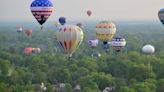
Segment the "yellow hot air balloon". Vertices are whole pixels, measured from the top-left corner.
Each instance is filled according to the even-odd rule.
[[[96,38],[99,40],[104,42],[104,44],[107,44],[108,41],[111,41],[116,32],[116,29],[115,24],[109,21],[103,21],[99,22],[96,26]]]
[[[77,48],[78,48],[81,43],[83,39],[83,33],[82,29],[77,26],[73,25],[62,25],[64,26],[60,26],[58,31],[57,34],[57,41],[59,44],[64,50],[68,55],[68,59],[69,58],[73,55],[72,54],[76,49]]]

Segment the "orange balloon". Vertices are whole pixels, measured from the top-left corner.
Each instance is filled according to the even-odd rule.
[[[28,47],[30,48],[25,48],[24,50],[24,54],[29,55],[31,55],[33,51],[33,48]]]
[[[25,32],[27,36],[30,36],[28,37],[32,36],[32,30],[26,30]]]

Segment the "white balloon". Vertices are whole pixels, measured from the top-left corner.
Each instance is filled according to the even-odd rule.
[[[155,50],[154,46],[153,46],[149,44],[148,44],[144,46],[143,45],[142,52],[147,54],[151,54],[155,52]]]

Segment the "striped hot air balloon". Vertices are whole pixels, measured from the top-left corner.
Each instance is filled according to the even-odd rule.
[[[59,44],[64,50],[68,55],[69,59],[71,57],[73,52],[77,49],[82,42],[83,38],[83,33],[82,29],[77,26],[73,25],[64,25],[60,27],[59,28],[59,29],[57,33],[57,41]]]
[[[42,31],[43,26],[42,26],[44,24],[52,13],[53,9],[53,4],[48,0],[36,0],[32,2],[31,7],[31,11],[33,15],[36,19],[38,22],[42,27],[41,28]]]
[[[113,39],[111,43],[112,46],[115,51],[119,52],[124,48],[126,44],[126,40],[124,38],[120,37],[117,37]]]
[[[116,28],[114,24],[112,22],[108,21],[103,21],[99,22],[96,26],[96,38],[101,41],[103,41],[104,45],[108,43],[108,41],[111,41],[116,32]]]

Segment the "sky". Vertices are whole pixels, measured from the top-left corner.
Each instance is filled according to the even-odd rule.
[[[158,11],[162,8],[164,8],[164,0],[51,0],[54,6],[53,12],[48,21],[57,21],[57,20],[60,16],[64,16],[68,19],[67,20],[74,21],[81,20],[79,21],[86,20],[102,20],[121,21],[145,21],[149,20],[151,21],[158,20]],[[1,11],[0,17],[0,21],[36,21],[31,13],[30,8],[30,6],[33,0],[1,0],[0,7],[0,13]],[[89,17],[86,15],[86,11],[90,9],[93,13],[91,17]]]

